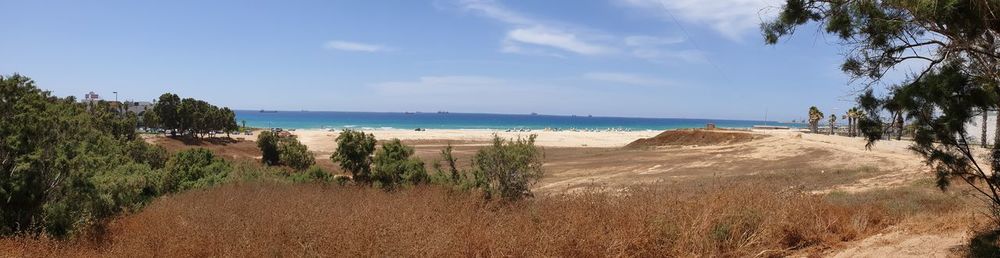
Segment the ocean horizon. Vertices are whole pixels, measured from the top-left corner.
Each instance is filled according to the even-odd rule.
[[[357,112],[335,111],[281,111],[235,110],[237,122],[245,121],[247,126],[265,128],[314,129],[336,129],[353,128],[370,130],[389,129],[491,129],[495,130],[514,129],[549,129],[606,130],[610,129],[629,130],[661,130],[691,128],[702,128],[711,123],[721,128],[750,128],[756,125],[799,127],[799,124],[785,123],[775,121],[685,118],[653,118],[527,114],[504,114],[428,112]]]

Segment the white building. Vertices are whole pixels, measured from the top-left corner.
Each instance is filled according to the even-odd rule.
[[[83,100],[82,98],[81,102],[86,103],[93,103],[101,100],[100,96],[94,92],[92,91],[88,92],[90,93],[85,94]]]

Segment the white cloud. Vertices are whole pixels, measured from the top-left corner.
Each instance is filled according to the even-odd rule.
[[[491,0],[460,0],[459,5],[464,9],[477,12],[487,17],[511,24],[520,25],[536,25],[540,23],[536,21],[518,13],[505,8],[497,4]]]
[[[508,40],[522,43],[539,45],[556,48],[575,53],[585,55],[594,55],[607,53],[612,50],[602,46],[584,41],[580,39],[574,34],[553,30],[547,29],[543,27],[534,27],[530,28],[522,28],[511,30],[507,35]]]
[[[758,29],[761,22],[771,19],[775,16],[776,10],[769,7],[780,7],[782,1],[778,0],[714,0],[710,1],[698,0],[612,0],[622,5],[631,7],[659,15],[669,21],[671,13],[678,19],[691,23],[709,26],[727,38],[734,40],[742,40],[743,36]]]
[[[572,54],[588,56],[612,56],[637,58],[657,62],[672,61],[699,62],[705,59],[700,52],[669,49],[677,47],[672,45],[683,42],[684,38],[641,35],[618,36],[590,29],[580,26],[534,18],[507,8],[493,0],[457,0],[459,8],[502,23],[510,27],[501,41],[500,50],[505,53],[511,53],[558,57],[566,57],[562,54]]]
[[[324,48],[329,49],[345,51],[364,52],[380,52],[389,51],[392,49],[381,45],[337,40],[332,40],[324,43]]]
[[[620,84],[624,84],[642,86],[666,86],[671,85],[671,83],[662,79],[652,78],[636,74],[604,72],[596,72],[594,73],[590,73],[584,74],[584,78],[589,80]]]
[[[604,38],[605,36],[584,29],[537,20],[509,9],[491,0],[459,0],[458,5],[463,9],[506,24],[512,27],[501,41],[501,51],[508,53],[515,53],[534,54],[554,56],[561,56],[547,50],[558,50],[583,55],[599,55],[614,52],[612,47],[600,42],[599,38]]]

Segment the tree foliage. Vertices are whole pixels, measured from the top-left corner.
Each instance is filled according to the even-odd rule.
[[[274,133],[270,131],[263,131],[258,134],[257,145],[261,151],[262,155],[262,162],[267,165],[276,165],[280,164],[280,156],[278,148],[278,136]]]
[[[836,34],[850,50],[846,53],[842,69],[854,78],[877,82],[883,79],[886,72],[902,64],[924,67],[909,79],[889,88],[886,96],[877,96],[869,86],[857,101],[864,113],[859,114],[856,125],[868,141],[868,146],[893,136],[900,140],[904,131],[904,122],[910,119],[914,143],[911,148],[924,157],[926,162],[936,170],[939,188],[946,189],[953,179],[965,181],[991,200],[995,222],[1000,226],[1000,197],[997,193],[1000,188],[1000,150],[995,145],[988,158],[977,157],[970,147],[966,125],[985,110],[997,109],[1000,75],[1000,49],[998,43],[1000,24],[995,10],[1000,10],[1000,1],[974,0],[916,0],[912,1],[890,0],[787,0],[776,20],[761,25],[767,44],[776,44],[781,37],[794,33],[796,28],[811,21],[825,24],[826,32]],[[985,163],[990,162],[993,171],[986,171]],[[984,182],[985,186],[976,183]]]
[[[370,183],[371,168],[372,160],[372,154],[375,150],[376,140],[373,134],[350,130],[345,130],[336,138],[337,144],[337,149],[330,157],[334,163],[339,163],[342,169],[351,173],[353,181],[361,183]]]
[[[507,200],[518,200],[525,197],[532,196],[530,189],[544,174],[543,166],[543,152],[534,145],[536,135],[532,135],[527,138],[518,138],[514,140],[507,140],[495,135],[491,145],[480,149],[473,158],[473,172],[479,185],[485,192],[488,198],[498,197]]]
[[[307,146],[301,143],[295,137],[284,137],[279,141],[278,150],[279,159],[281,163],[297,170],[303,170],[315,165],[315,156],[309,151]]]
[[[414,156],[414,150],[412,147],[405,145],[398,139],[393,139],[386,143],[382,144],[381,148],[376,151],[373,160],[373,168],[371,176],[372,181],[378,186],[389,191],[403,185],[414,185],[428,182],[429,178],[424,166],[424,162]]]
[[[143,116],[144,124],[149,127],[155,127],[170,130],[173,135],[180,133],[192,136],[205,135],[217,131],[223,131],[228,132],[238,130],[238,126],[236,122],[235,113],[228,108],[220,108],[204,101],[191,98],[180,99],[177,95],[170,93],[162,94],[153,108],[151,113]]]
[[[165,151],[135,138],[134,129],[129,130],[128,125],[134,126],[133,117],[123,115],[106,103],[86,104],[76,103],[74,98],[57,98],[37,88],[32,79],[16,74],[9,76],[0,76],[0,126],[0,234],[9,234],[21,231],[43,231],[56,235],[65,235],[84,225],[106,219],[117,211],[140,205],[155,194],[155,169],[164,166]]]
[[[1000,10],[1000,2],[984,0],[914,0],[910,1],[894,0],[787,0],[777,18],[761,25],[766,43],[775,44],[784,36],[794,33],[797,27],[812,21],[825,24],[825,31],[835,35],[850,48],[841,69],[854,77],[878,81],[892,68],[905,62],[925,65],[925,69],[916,76],[917,80],[951,58],[966,58],[971,64],[970,74],[999,79],[997,62],[998,54],[997,30],[1000,26],[995,10]]]
[[[819,123],[824,116],[823,112],[820,111],[817,107],[813,106],[809,108],[808,118],[809,117],[808,121],[810,128],[810,130],[814,133],[818,133]]]
[[[160,188],[161,193],[170,193],[208,186],[214,185],[223,181],[231,170],[231,165],[224,160],[215,156],[210,150],[202,148],[195,148],[179,152],[172,157],[167,163]]]

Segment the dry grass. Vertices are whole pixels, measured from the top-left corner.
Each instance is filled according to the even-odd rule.
[[[932,192],[908,195],[905,199],[892,194],[814,196],[768,186],[762,183],[721,184],[632,189],[620,192],[594,191],[571,195],[545,196],[514,204],[483,201],[476,193],[452,192],[440,187],[423,187],[390,193],[365,188],[267,183],[242,183],[189,192],[160,199],[142,211],[116,220],[100,237],[80,237],[74,240],[62,241],[24,237],[0,239],[0,253],[15,256],[390,256],[777,256],[808,250],[819,250],[873,234],[917,214],[944,213],[958,204],[944,194]]]

